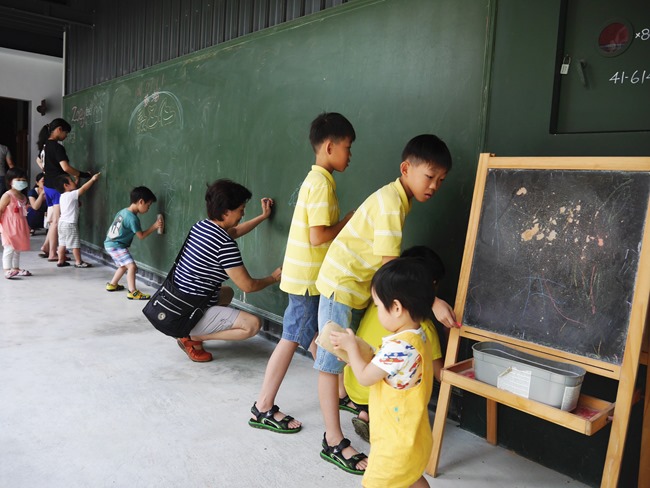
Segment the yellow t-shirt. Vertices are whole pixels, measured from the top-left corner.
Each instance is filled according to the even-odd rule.
[[[381,324],[378,317],[378,311],[377,306],[372,303],[367,309],[361,321],[357,332],[357,336],[363,339],[376,349],[382,346],[382,339],[392,333],[385,329]],[[369,403],[369,387],[359,384],[349,365],[344,368],[344,382],[346,391],[351,400],[357,404],[366,405]],[[439,338],[434,325],[431,320],[427,319],[420,324],[425,333],[427,340],[426,344],[429,348],[432,361],[443,357],[442,356]]]
[[[430,456],[433,441],[431,427],[429,422],[428,405],[431,396],[433,384],[433,366],[429,348],[425,345],[422,334],[405,331],[392,337],[407,344],[421,356],[422,372],[421,382],[415,386],[405,389],[398,389],[391,386],[385,379],[377,382],[370,387],[369,404],[369,413],[371,420],[370,440],[371,448],[368,460],[368,465],[362,480],[362,487],[385,488],[408,488],[422,476]]]
[[[317,289],[322,295],[355,309],[365,309],[370,300],[370,285],[372,278],[381,265],[383,256],[399,257],[402,238],[402,231],[405,218],[411,208],[411,204],[399,179],[381,188],[367,198],[332,243],[327,253],[316,282]]]
[[[336,194],[336,184],[330,172],[319,166],[313,165],[310,171],[301,185],[291,223],[282,269],[280,288],[284,292],[301,296],[308,292],[311,297],[319,294],[315,284],[322,262],[332,241],[317,246],[312,246],[309,237],[309,228],[316,226],[330,226],[336,224],[339,220],[339,206]]]

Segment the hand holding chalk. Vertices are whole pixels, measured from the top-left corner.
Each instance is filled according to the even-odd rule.
[[[157,232],[160,236],[161,235],[164,233],[164,219],[163,214],[158,214],[157,217],[157,223],[156,221],[157,227]]]
[[[264,217],[264,218],[268,218],[271,214],[274,203],[273,199],[266,197],[265,197],[261,199],[262,213]]]

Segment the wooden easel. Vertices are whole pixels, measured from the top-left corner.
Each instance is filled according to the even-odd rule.
[[[611,422],[611,431],[602,479],[601,487],[615,488],[618,481],[631,408],[634,402],[636,374],[641,357],[650,291],[650,203],[645,214],[645,229],[643,233],[627,333],[622,361],[618,364],[560,350],[488,330],[474,324],[468,326],[464,319],[475,251],[488,172],[495,169],[534,170],[576,170],[650,172],[650,158],[500,158],[484,153],[480,157],[455,307],[456,316],[463,319],[461,328],[451,330],[433,428],[434,445],[426,472],[436,477],[452,387],[456,387],[487,398],[487,442],[497,444],[497,405],[502,404],[587,435],[593,434]],[[590,373],[618,380],[618,388],[615,403],[584,395],[580,396],[576,410],[569,412],[527,399],[473,379],[473,359],[456,363],[461,337],[477,341],[496,341],[523,351],[554,360],[580,365]],[[650,469],[643,461],[650,453],[650,388],[650,375],[648,375],[645,405],[645,418],[642,445],[642,457],[639,486],[649,486],[640,480],[650,480]]]

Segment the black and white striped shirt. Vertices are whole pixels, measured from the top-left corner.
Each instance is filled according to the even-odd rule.
[[[226,269],[244,265],[237,245],[224,229],[207,219],[197,222],[191,229],[187,243],[176,267],[174,282],[182,292],[200,296],[212,296],[208,306],[216,305],[221,287],[221,284],[229,278]]]

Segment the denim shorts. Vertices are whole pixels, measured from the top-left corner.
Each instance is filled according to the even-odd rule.
[[[301,346],[307,351],[318,330],[318,321],[319,295],[313,296],[306,295],[302,296],[293,294],[288,294],[289,298],[289,303],[284,313],[282,339],[298,343]]]
[[[332,321],[344,328],[351,328],[356,332],[362,317],[366,309],[355,309],[343,304],[337,302],[332,298],[327,298],[321,295],[319,303],[318,316],[318,321],[319,331],[323,328],[327,321]],[[314,368],[322,372],[334,374],[342,373],[346,363],[340,360],[332,354],[319,347],[318,348]]]

